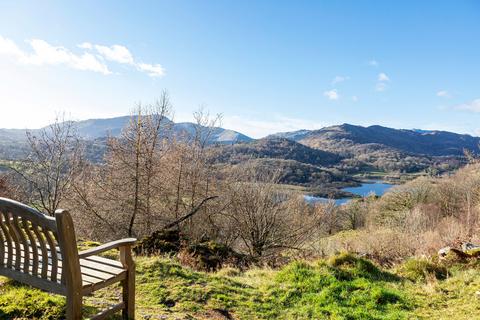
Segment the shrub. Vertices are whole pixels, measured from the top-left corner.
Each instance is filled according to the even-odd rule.
[[[133,249],[136,254],[149,256],[152,255],[157,255],[165,253],[177,253],[180,249],[181,242],[182,238],[179,230],[175,229],[170,229],[168,230],[161,230],[153,232],[150,236],[143,238]]]
[[[417,259],[413,258],[408,260],[404,263],[398,268],[398,273],[403,276],[413,281],[423,281],[434,278],[438,280],[442,280],[447,278],[449,274],[448,270],[446,267],[427,259],[423,258]]]
[[[225,245],[212,241],[206,241],[182,247],[178,255],[179,261],[183,264],[191,267],[196,270],[207,271],[215,271],[224,266],[234,266],[239,268],[243,268],[249,265],[250,262],[247,256],[237,253],[231,248]]]

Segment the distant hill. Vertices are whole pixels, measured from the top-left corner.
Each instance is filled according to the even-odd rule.
[[[265,138],[284,138],[296,141],[298,141],[305,137],[307,135],[312,132],[311,130],[301,129],[303,130],[299,130],[290,132],[281,132],[269,135]]]
[[[342,158],[338,154],[311,148],[300,143],[284,138],[268,137],[250,142],[219,146],[215,148],[217,161],[222,162],[237,163],[254,158],[265,158],[289,160],[294,160],[302,163],[319,166],[330,166],[339,162]]]
[[[311,148],[335,154],[343,158],[339,163],[332,165],[338,169],[350,173],[370,171],[399,172],[420,172],[434,167],[438,173],[456,168],[465,162],[464,150],[469,150],[480,155],[479,145],[480,138],[471,136],[442,131],[428,130],[417,130],[394,129],[376,125],[367,127],[345,124],[335,126],[326,127],[318,130],[303,130],[279,133],[269,136],[270,138],[281,137],[300,143]]]
[[[103,156],[106,137],[118,137],[122,131],[128,124],[131,118],[130,116],[124,116],[115,118],[101,119],[92,119],[73,122],[78,134],[81,138],[87,141],[87,153],[90,160],[99,161]],[[0,129],[0,159],[20,159],[28,154],[27,130],[23,129]],[[253,139],[241,133],[232,130],[216,127],[213,130],[208,142],[211,144],[232,144],[253,141]],[[166,122],[171,124],[174,134],[180,138],[184,137],[188,134],[193,134],[197,125],[189,122],[175,123],[166,118]],[[45,128],[40,129],[29,129],[28,131],[34,134]]]
[[[344,124],[315,130],[302,130],[278,133],[256,140],[236,131],[218,127],[213,130],[208,142],[212,148],[213,160],[217,165],[239,167],[243,164],[249,163],[259,167],[259,169],[276,166],[292,173],[285,176],[286,180],[302,184],[316,184],[320,181],[331,181],[350,174],[369,171],[379,171],[388,173],[409,172],[420,172],[433,168],[438,172],[444,172],[456,168],[465,162],[464,153],[465,148],[480,155],[479,145],[480,138],[471,136],[442,131],[416,129],[412,130],[394,129],[376,125],[367,127]],[[107,136],[118,137],[130,120],[129,116],[106,119],[92,119],[74,122],[79,135],[88,142],[87,151],[89,159],[97,162],[102,160]],[[25,130],[17,129],[0,129],[0,159],[18,159],[28,154],[28,145],[26,141]],[[187,122],[174,123],[167,119],[172,126],[174,134],[180,138],[195,132],[195,124]],[[311,176],[318,177],[316,182]]]
[[[338,152],[340,148],[349,148],[356,145],[376,144],[410,154],[437,156],[456,156],[463,155],[464,149],[479,153],[479,148],[480,138],[471,136],[442,131],[430,131],[395,129],[389,128],[376,125],[367,127],[358,126],[347,124],[337,126],[333,126],[311,131],[298,136],[295,140],[308,146],[321,149]]]
[[[80,137],[86,140],[92,140],[109,136],[118,137],[122,131],[128,124],[131,118],[130,116],[123,116],[104,119],[91,119],[73,122]],[[215,127],[211,139],[210,143],[231,143],[252,141],[253,139],[245,135],[235,131],[218,127]],[[26,140],[25,129],[0,129],[0,142],[16,142]],[[175,123],[168,119],[164,121],[172,124],[174,132],[179,135],[183,133],[193,133],[197,125],[189,122]],[[42,129],[29,129],[29,131],[34,133]]]

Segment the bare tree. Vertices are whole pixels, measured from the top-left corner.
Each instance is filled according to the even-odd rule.
[[[234,227],[234,231],[247,253],[256,258],[264,257],[285,249],[300,249],[305,242],[321,223],[315,210],[306,210],[304,201],[299,202],[280,191],[275,176],[264,178],[261,173],[246,169],[241,176],[234,177],[224,185],[226,192],[224,196],[227,203],[222,213],[229,221],[230,225]]]
[[[83,146],[77,135],[72,121],[67,121],[62,117],[56,119],[53,124],[41,130],[37,133],[27,132],[27,136],[30,148],[30,153],[27,158],[11,165],[9,168],[22,177],[26,185],[26,194],[30,195],[29,200],[32,205],[52,216],[68,195],[74,180],[81,170],[83,163]]]
[[[153,212],[155,195],[162,186],[162,182],[159,176],[159,164],[169,145],[171,121],[167,118],[172,113],[168,95],[165,91],[159,99],[152,105],[144,106],[138,105],[133,112],[129,124],[123,131],[120,137],[110,137],[107,142],[107,151],[105,157],[105,163],[96,169],[96,174],[85,178],[92,181],[78,186],[77,194],[86,206],[86,210],[99,220],[103,222],[117,220],[113,223],[107,223],[109,229],[132,236],[138,233],[148,233],[152,231]],[[88,188],[92,188],[97,191],[93,193]],[[117,225],[112,229],[111,225]],[[99,212],[98,208],[103,208]]]

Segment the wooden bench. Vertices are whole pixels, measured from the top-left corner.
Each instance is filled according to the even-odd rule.
[[[135,267],[131,253],[131,247],[137,239],[128,238],[104,244],[88,250],[79,252],[77,248],[75,232],[71,216],[66,210],[57,210],[54,217],[47,216],[32,208],[10,199],[0,198],[0,274],[20,282],[49,292],[66,296],[66,320],[76,320],[82,318],[82,297],[90,294],[97,290],[121,281],[123,293],[121,302],[108,309],[97,314],[92,319],[102,319],[117,312],[122,310],[123,319],[134,319],[135,283]],[[120,262],[95,255],[117,247],[120,251]]]

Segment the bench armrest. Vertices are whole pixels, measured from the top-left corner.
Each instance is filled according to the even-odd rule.
[[[126,246],[130,246],[134,244],[137,240],[138,239],[132,238],[126,238],[124,239],[118,240],[106,243],[94,248],[89,249],[82,251],[79,252],[78,255],[80,259],[86,258],[86,257],[98,254],[112,249]]]

